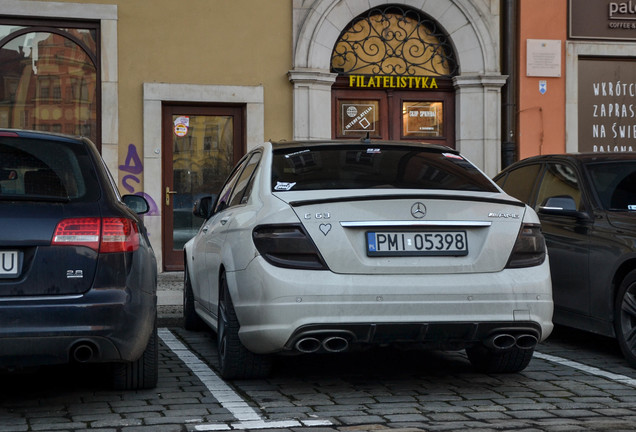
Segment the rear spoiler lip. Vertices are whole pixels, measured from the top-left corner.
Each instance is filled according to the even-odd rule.
[[[374,201],[395,199],[422,200],[445,200],[468,201],[473,201],[490,203],[508,205],[519,207],[525,207],[525,203],[512,199],[497,198],[456,195],[424,194],[411,195],[397,194],[392,194],[388,195],[355,196],[314,199],[290,201],[288,204],[293,207],[298,207],[321,204],[351,201]]]

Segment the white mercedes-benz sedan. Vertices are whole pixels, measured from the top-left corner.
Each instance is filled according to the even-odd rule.
[[[184,246],[184,324],[187,330],[210,326],[217,334],[221,376],[227,379],[263,377],[270,371],[274,354],[337,352],[381,346],[465,351],[475,370],[493,373],[522,371],[531,360],[536,345],[551,334],[553,306],[549,266],[538,217],[532,209],[504,192],[458,152],[447,147],[410,142],[354,141],[268,142],[244,156],[215,197],[204,197],[195,204],[194,214],[205,219],[197,235]]]

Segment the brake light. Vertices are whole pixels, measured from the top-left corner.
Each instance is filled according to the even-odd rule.
[[[536,266],[542,264],[546,257],[546,250],[545,241],[539,225],[523,224],[520,230],[506,268],[518,268]]]
[[[263,258],[269,263],[275,266],[280,267],[297,269],[320,270],[326,270],[327,266],[323,258],[314,243],[301,225],[267,225],[256,227],[253,232],[253,240],[256,247]]]
[[[100,253],[123,252],[131,252],[137,250],[139,246],[139,235],[137,225],[132,220],[124,218],[102,218],[102,239],[100,249]]]
[[[76,218],[64,219],[58,223],[53,236],[52,245],[83,246],[90,248],[101,253],[130,252],[138,249],[139,245],[139,234],[137,224],[131,219],[110,217],[112,218]]]

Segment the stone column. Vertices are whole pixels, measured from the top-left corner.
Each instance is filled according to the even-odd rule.
[[[335,82],[337,74],[331,73],[327,70],[303,68],[297,68],[288,72],[289,80],[294,84],[293,101],[293,140],[331,139],[331,123],[332,119],[331,110],[331,86]]]
[[[480,168],[490,177],[494,176],[501,168],[501,87],[505,84],[507,76],[496,74],[474,75],[466,76],[462,75],[452,78],[456,91],[456,147],[463,155]]]

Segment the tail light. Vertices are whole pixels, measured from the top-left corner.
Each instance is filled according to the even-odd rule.
[[[545,241],[539,225],[523,224],[520,230],[506,268],[517,268],[537,266],[543,263],[546,257],[546,250]]]
[[[253,240],[256,247],[263,258],[269,263],[275,266],[280,267],[298,269],[321,270],[326,270],[327,266],[317,248],[307,233],[301,225],[268,225],[256,227],[253,232]]]
[[[108,217],[110,218],[76,218],[64,219],[58,223],[53,236],[52,245],[62,245],[85,246],[101,253],[131,252],[137,250],[139,246],[139,234],[137,225],[134,221],[124,218]]]

